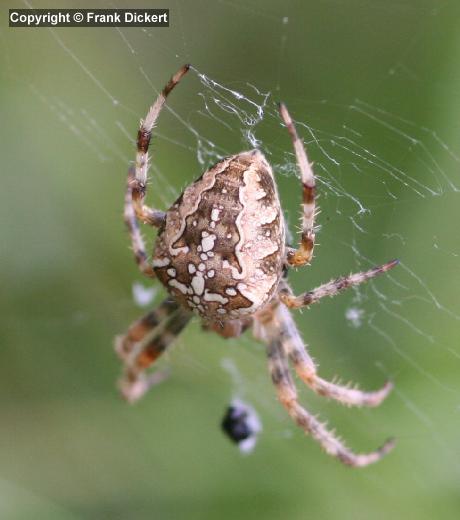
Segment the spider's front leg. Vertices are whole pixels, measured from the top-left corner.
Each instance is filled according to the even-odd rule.
[[[192,314],[186,311],[169,297],[160,304],[158,308],[151,311],[132,324],[125,335],[117,337],[115,341],[115,350],[124,363],[124,372],[119,384],[122,395],[130,402],[134,402],[144,395],[150,387],[157,383],[163,377],[157,373],[147,375],[146,371],[173,342],[177,336],[187,324]]]
[[[263,325],[268,334],[269,341],[279,341],[285,353],[289,358],[302,381],[318,394],[337,401],[347,406],[359,406],[376,407],[387,397],[393,387],[392,383],[388,382],[379,390],[368,392],[359,389],[333,383],[325,380],[318,375],[316,365],[308,352],[291,315],[288,309],[282,303],[274,306],[268,322]]]
[[[297,250],[290,248],[287,253],[287,261],[290,265],[297,266],[305,265],[312,259],[315,240],[315,234],[314,229],[316,205],[316,188],[315,177],[311,165],[308,160],[304,146],[299,138],[294,124],[285,105],[281,102],[279,106],[280,115],[289,132],[292,140],[301,177],[303,193],[303,203],[302,228],[301,241]]]
[[[272,339],[268,346],[269,368],[273,383],[276,388],[279,400],[292,418],[304,431],[315,439],[328,454],[339,459],[342,463],[354,467],[363,467],[378,461],[394,447],[394,440],[390,439],[376,451],[363,454],[357,454],[348,449],[341,440],[336,437],[332,432],[328,431],[324,424],[319,421],[298,403],[297,391],[291,377],[286,356],[280,340]]]
[[[291,289],[285,282],[281,284],[279,296],[281,300],[287,307],[295,309],[305,307],[317,302],[324,297],[337,295],[341,291],[353,286],[363,283],[378,275],[386,272],[399,264],[399,260],[393,260],[385,264],[373,268],[367,271],[352,274],[335,279],[312,290],[304,293],[298,296],[293,295]]]

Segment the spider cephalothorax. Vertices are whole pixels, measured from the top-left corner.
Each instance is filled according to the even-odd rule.
[[[393,440],[387,441],[379,450],[366,454],[354,454],[320,422],[298,403],[297,394],[289,369],[289,361],[301,379],[315,392],[350,406],[378,406],[393,388],[390,382],[376,392],[367,392],[329,382],[318,376],[315,363],[309,355],[288,309],[308,306],[326,296],[332,296],[349,286],[359,284],[395,266],[396,260],[363,272],[336,279],[300,296],[294,296],[284,275],[288,267],[306,265],[312,258],[314,245],[315,177],[293,123],[285,106],[280,104],[280,115],[291,136],[301,176],[303,191],[302,235],[299,247],[295,249],[285,246],[285,225],[274,178],[270,165],[259,150],[245,152],[223,159],[186,188],[179,198],[166,213],[152,209],[143,204],[147,184],[148,150],[153,127],[169,93],[190,68],[185,65],[172,77],[150,109],[138,132],[136,164],[129,172],[124,215],[130,233],[136,260],[142,272],[151,277],[157,277],[170,294],[159,306],[132,324],[125,335],[117,338],[116,349],[124,364],[124,373],[120,386],[124,397],[133,402],[142,396],[158,379],[157,373],[148,375],[146,371],[174,340],[195,313],[199,316],[205,328],[226,337],[235,337],[251,326],[255,337],[267,344],[270,373],[280,401],[298,425],[318,441],[326,452],[351,466],[365,466],[378,460],[393,447]],[[137,221],[159,228],[152,264],[148,262],[144,244]]]

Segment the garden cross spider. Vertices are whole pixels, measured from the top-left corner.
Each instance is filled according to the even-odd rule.
[[[147,375],[146,370],[172,343],[194,314],[201,318],[204,328],[226,337],[237,337],[251,326],[255,337],[267,344],[269,369],[279,400],[293,420],[319,443],[326,452],[348,465],[358,467],[376,462],[392,449],[395,441],[389,440],[375,452],[355,454],[298,402],[296,389],[288,367],[289,360],[301,380],[315,392],[349,406],[378,406],[390,392],[392,385],[389,381],[380,390],[368,392],[326,381],[319,376],[314,362],[308,353],[288,309],[306,307],[326,296],[333,296],[348,287],[362,283],[392,268],[397,264],[395,260],[366,271],[339,278],[299,296],[294,296],[288,284],[286,275],[288,267],[306,265],[312,258],[315,236],[315,178],[304,148],[285,105],[279,104],[280,116],[291,137],[301,176],[303,195],[302,233],[299,247],[295,249],[285,245],[285,223],[272,170],[264,155],[257,149],[224,158],[188,186],[166,213],[144,205],[149,161],[148,149],[153,128],[168,95],[190,68],[186,64],[172,77],[149,110],[138,131],[136,165],[129,170],[125,201],[124,218],[130,234],[136,261],[142,273],[152,278],[157,277],[169,292],[169,296],[156,308],[132,324],[125,335],[116,338],[116,350],[123,362],[124,372],[120,384],[121,393],[130,402],[137,401],[158,379],[158,373]],[[152,263],[148,261],[138,221],[159,228]]]

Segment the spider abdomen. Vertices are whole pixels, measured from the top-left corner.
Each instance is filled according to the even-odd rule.
[[[278,194],[270,166],[260,151],[254,150],[224,159],[207,171],[196,181],[185,189],[179,198],[166,214],[166,223],[159,233],[154,252],[153,266],[159,279],[179,302],[197,312],[206,320],[221,320],[236,319],[252,314],[269,301],[278,285],[285,253],[285,227]]]

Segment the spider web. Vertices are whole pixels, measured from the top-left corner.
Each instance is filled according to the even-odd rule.
[[[403,425],[377,423],[373,412],[357,411],[367,430],[379,438],[394,431],[409,454],[402,458],[406,468],[416,463],[411,443],[437,450],[441,459],[453,466],[460,477],[460,466],[451,423],[459,424],[460,385],[456,373],[460,365],[460,348],[454,334],[460,325],[459,291],[458,272],[460,245],[452,213],[460,188],[460,147],[454,137],[457,126],[454,115],[440,102],[422,115],[404,107],[402,93],[427,84],[459,101],[441,74],[435,81],[418,71],[414,55],[441,34],[436,21],[446,14],[444,9],[435,10],[430,33],[412,26],[410,37],[403,41],[391,61],[381,66],[378,89],[385,94],[381,103],[358,90],[343,94],[332,86],[324,96],[310,95],[304,85],[290,87],[285,62],[293,49],[291,32],[294,22],[279,6],[266,9],[221,0],[219,11],[230,18],[269,24],[273,31],[274,66],[260,83],[254,73],[249,81],[243,76],[249,64],[230,63],[220,75],[214,73],[211,60],[207,66],[196,64],[171,96],[154,133],[149,202],[166,210],[188,182],[222,157],[253,147],[262,149],[276,173],[293,242],[298,232],[300,189],[296,164],[289,136],[279,120],[276,103],[283,96],[314,165],[319,191],[318,244],[312,266],[291,276],[297,294],[347,272],[363,270],[396,257],[402,264],[387,275],[296,317],[298,324],[325,376],[350,374],[350,367],[356,367],[349,379],[363,380],[363,386],[376,387],[386,377],[396,381],[393,409],[398,417],[407,416]],[[133,156],[136,124],[172,72],[185,62],[192,61],[202,41],[186,23],[191,12],[181,2],[174,6],[174,36],[151,29],[104,29],[106,48],[91,56],[89,45],[82,44],[67,30],[48,30],[40,39],[61,62],[70,80],[79,82],[92,101],[85,104],[74,89],[67,91],[64,79],[54,91],[21,75],[10,61],[7,70],[27,85],[32,96],[62,125],[62,130],[102,169],[109,167],[118,187]],[[248,336],[231,342],[232,351],[241,344],[243,352],[222,355],[220,377],[229,383],[228,403],[233,398],[247,399],[279,423],[279,430],[264,427],[263,436],[286,440],[296,428],[287,423],[272,396],[266,395],[263,349]],[[205,375],[218,368],[205,367],[189,353],[183,338],[173,361]],[[313,406],[346,428],[348,410],[338,411],[316,399]],[[422,16],[436,4],[427,2],[412,11]],[[150,299],[138,284],[133,292],[144,302]],[[99,2],[97,7],[123,7],[117,3]],[[187,171],[170,171],[174,161]],[[310,73],[320,66],[313,55]],[[379,8],[364,4],[370,13]],[[439,430],[440,424],[450,423],[449,428]],[[339,1],[330,1],[330,6],[339,7]],[[428,477],[419,487],[429,484]],[[303,67],[310,60],[302,58]]]

